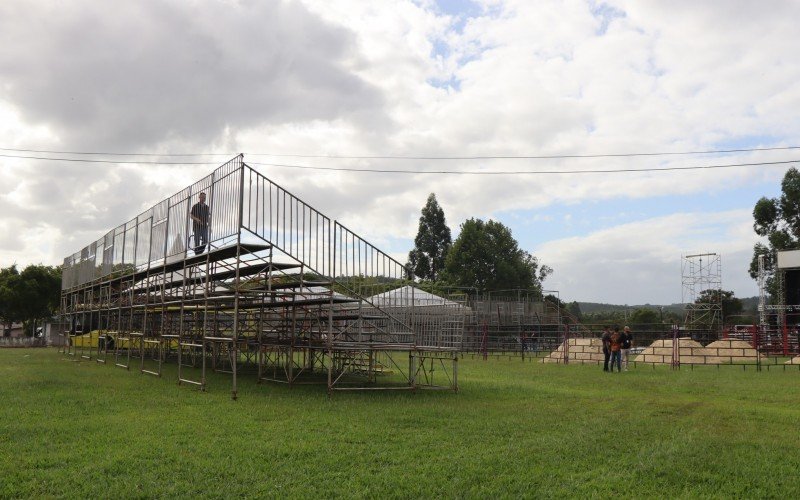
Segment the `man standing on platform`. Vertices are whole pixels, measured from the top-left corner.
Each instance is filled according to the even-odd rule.
[[[206,199],[206,193],[202,191],[199,195],[199,199],[198,203],[194,204],[191,209],[190,216],[193,221],[194,245],[195,254],[198,255],[204,252],[208,238],[208,226],[210,218],[209,206],[205,203]]]

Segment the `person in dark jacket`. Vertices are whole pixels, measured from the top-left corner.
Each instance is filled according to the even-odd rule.
[[[199,201],[191,207],[190,216],[193,222],[194,242],[194,250],[196,255],[201,254],[205,250],[208,238],[208,226],[210,218],[210,213],[209,206],[205,203],[206,199],[206,193],[202,192],[199,195]]]
[[[611,353],[610,344],[611,339],[611,335],[610,330],[608,326],[604,326],[603,329],[602,339],[602,343],[604,358],[604,366],[603,371],[609,371],[609,361]]]

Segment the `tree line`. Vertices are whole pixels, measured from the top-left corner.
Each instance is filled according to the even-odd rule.
[[[620,325],[624,324],[639,325],[649,325],[655,328],[662,328],[666,325],[682,324],[685,320],[683,310],[673,307],[651,306],[641,306],[629,308],[622,306],[610,306],[606,309],[583,312],[578,302],[566,303],[566,309],[581,322],[589,324],[603,324]],[[757,313],[754,309],[746,308],[744,302],[735,296],[734,291],[722,290],[703,290],[693,304],[720,304],[722,317],[725,324],[744,324],[751,325],[758,322]]]
[[[409,252],[407,265],[414,275],[426,282],[474,289],[478,294],[494,290],[527,289],[541,292],[543,282],[552,271],[549,266],[541,264],[536,257],[521,249],[508,228],[499,222],[470,218],[461,224],[459,237],[453,243],[450,230],[446,223],[444,212],[437,200],[435,194],[431,193],[422,209],[413,249]],[[794,228],[795,245],[800,239],[800,201],[790,204],[789,199],[800,199],[800,174],[791,168],[784,183],[785,193],[781,200],[760,201],[756,208],[756,229],[766,233],[767,229],[759,228],[779,229],[781,236],[769,239],[774,242],[787,240],[788,227]],[[558,303],[577,320],[591,323],[678,324],[683,322],[683,314],[663,308],[641,307],[632,310],[602,311],[583,314],[577,302],[565,303],[554,297],[548,297],[550,301]],[[755,313],[745,310],[742,301],[735,297],[733,290],[703,290],[695,301],[696,304],[711,303],[721,304],[722,316],[736,323],[755,322]],[[794,217],[788,222],[775,222],[776,214]],[[764,253],[767,247],[757,245],[756,253]],[[775,262],[773,253],[770,263]]]
[[[61,267],[38,265],[29,265],[20,272],[15,264],[8,267],[0,269],[0,320],[3,336],[9,336],[12,323],[23,323],[25,332],[29,336],[34,335],[36,325],[41,321],[51,318],[57,311],[59,306],[61,287]]]

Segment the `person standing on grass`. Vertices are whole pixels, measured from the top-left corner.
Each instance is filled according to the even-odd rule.
[[[608,326],[604,326],[603,329],[602,339],[602,343],[604,358],[604,366],[603,371],[609,371],[609,361],[611,354],[611,348],[610,344],[611,340],[611,335],[610,330]]]
[[[622,363],[624,367],[624,371],[628,371],[630,349],[632,348],[632,343],[633,339],[631,331],[629,326],[625,326],[622,333],[621,338],[621,353]]]
[[[610,371],[613,373],[615,362],[617,365],[618,372],[621,372],[621,349],[622,343],[621,338],[622,336],[619,331],[619,327],[614,327],[614,330],[610,337],[611,362]]]

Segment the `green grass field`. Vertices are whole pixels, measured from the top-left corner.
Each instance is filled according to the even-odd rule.
[[[205,394],[176,383],[173,365],[162,379],[88,361],[74,362],[52,349],[0,349],[0,497],[161,497],[165,496],[352,497],[611,497],[800,497],[800,371],[796,368],[755,372],[753,367],[707,367],[679,370],[643,367],[621,374],[606,374],[595,366],[547,365],[503,358],[484,361],[467,357],[459,363],[460,392],[345,392],[328,397],[323,386],[256,385],[253,376],[241,377],[238,401],[230,400],[228,375],[214,375]]]

